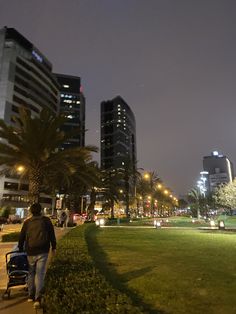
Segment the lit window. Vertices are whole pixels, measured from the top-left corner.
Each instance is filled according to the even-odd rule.
[[[65,88],[69,88],[69,85],[64,84],[63,87]]]
[[[76,101],[76,104],[80,104],[80,101]]]
[[[64,94],[61,94],[61,97],[64,97]]]

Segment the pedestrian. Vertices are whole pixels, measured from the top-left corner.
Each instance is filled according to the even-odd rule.
[[[61,212],[60,219],[60,227],[63,228],[66,226],[66,222],[67,216],[66,212],[64,210]]]
[[[41,304],[41,297],[43,289],[44,284],[44,280],[46,272],[46,264],[48,257],[50,246],[51,245],[53,255],[55,254],[56,246],[56,241],[54,229],[52,224],[50,218],[46,217],[41,214],[42,208],[39,203],[35,203],[30,206],[32,217],[26,219],[22,227],[19,238],[18,246],[20,252],[26,251],[29,266],[28,289],[28,302],[34,302],[34,308],[39,308]]]
[[[68,208],[65,209],[66,218],[65,223],[65,225],[67,228],[70,221],[70,212]]]

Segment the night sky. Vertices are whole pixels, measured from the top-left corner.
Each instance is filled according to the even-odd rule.
[[[86,144],[100,145],[100,102],[121,95],[132,109],[136,117],[137,149],[138,166],[150,171],[156,171],[167,186],[173,190],[176,195],[186,193],[195,185],[202,167],[202,158],[213,150],[217,150],[229,157],[236,167],[236,45],[236,0],[230,0],[49,0],[45,1],[25,0],[0,0],[0,26],[14,27],[33,43],[53,64],[54,72],[80,76],[82,80],[83,89],[86,99],[86,129]]]

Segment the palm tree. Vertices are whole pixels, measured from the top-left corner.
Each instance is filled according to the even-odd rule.
[[[190,201],[191,202],[195,204],[197,208],[197,218],[200,219],[200,206],[201,198],[201,194],[199,190],[200,189],[194,188],[193,188],[189,191],[188,196],[188,197]]]
[[[125,211],[127,219],[130,215],[130,207],[129,209],[130,203],[130,198],[131,194],[135,199],[137,193],[136,189],[137,183],[138,178],[142,175],[140,173],[137,169],[137,161],[133,161],[129,156],[123,159],[125,164],[124,167],[120,172],[122,176],[122,178],[124,189],[125,204],[126,206]],[[137,205],[138,204],[134,205],[137,206]]]
[[[80,199],[80,205],[81,203],[81,198],[86,191],[91,190],[94,186],[98,186],[100,182],[100,172],[98,168],[97,162],[89,160],[91,156],[85,160],[78,165],[75,173],[68,177],[67,176],[63,182],[63,178],[53,178],[48,182],[47,186],[51,183],[55,182],[54,190],[61,191],[64,196],[64,207],[71,209],[76,209],[74,204],[76,200],[78,204],[78,199]],[[81,211],[83,210],[81,207]]]
[[[155,171],[151,171],[153,172],[147,172],[144,174],[144,178],[140,179],[144,181],[143,184],[147,193],[150,194],[151,198],[151,214],[153,214],[154,210],[154,195],[157,190],[157,184],[162,182],[158,175]]]
[[[117,169],[113,169],[113,171],[109,170],[106,170],[102,171],[102,183],[104,199],[107,201],[111,211],[111,218],[114,218],[114,207],[115,203],[117,203],[119,198],[120,182],[122,177],[118,170]]]
[[[71,148],[63,150],[59,149],[65,141],[72,137],[72,133],[65,133],[59,129],[67,119],[61,116],[55,116],[52,112],[47,109],[43,109],[38,116],[32,117],[28,110],[20,108],[19,115],[14,117],[15,125],[7,125],[4,120],[0,120],[0,138],[4,140],[0,142],[0,166],[2,166],[2,174],[17,171],[18,166],[22,166],[23,170],[21,177],[27,178],[29,182],[29,197],[32,202],[39,201],[39,196],[45,184],[55,186],[55,182],[59,177],[63,182],[68,182],[70,177],[81,167],[83,168],[91,159],[91,152],[97,152],[96,148],[92,146]]]

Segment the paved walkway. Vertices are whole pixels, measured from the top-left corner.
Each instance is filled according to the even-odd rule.
[[[24,290],[24,287],[15,287],[11,288],[11,295],[10,299],[2,299],[3,294],[6,289],[8,279],[6,271],[5,254],[13,249],[17,242],[6,243],[0,242],[0,313],[5,314],[41,314],[43,310],[35,310],[32,303],[27,303],[27,294]],[[58,239],[64,235],[69,229],[55,228],[56,238]],[[17,227],[12,228],[16,231],[21,229],[21,225],[18,225],[18,229]],[[9,232],[5,229],[5,233],[12,232],[10,227],[7,228]]]

